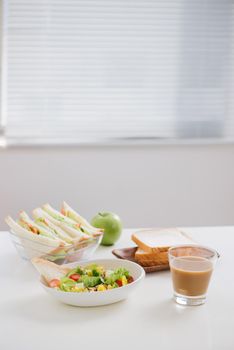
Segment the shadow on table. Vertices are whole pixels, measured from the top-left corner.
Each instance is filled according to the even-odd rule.
[[[85,307],[85,308],[73,306],[66,305],[56,301],[46,295],[38,294],[38,296],[33,296],[29,298],[21,299],[18,298],[10,303],[1,308],[3,313],[5,307],[9,317],[12,313],[12,316],[26,319],[32,321],[46,324],[51,323],[62,324],[66,323],[70,324],[75,323],[80,323],[84,324],[90,322],[90,318],[93,321],[97,321],[104,317],[113,316],[113,312],[116,315],[121,314],[126,306],[126,301],[122,301],[117,303],[105,306],[93,307]]]
[[[185,339],[189,339],[193,345],[192,349],[213,349],[212,340],[212,329],[209,309],[206,304],[201,306],[195,306],[191,307],[181,306],[175,303],[173,298],[158,302],[145,309],[145,313],[141,315],[143,323],[152,331],[158,328],[160,329],[160,339],[165,348],[169,349],[171,345],[171,340],[172,338],[175,349],[180,348],[181,350],[185,350],[189,349],[189,345]]]
[[[190,319],[194,319],[198,316],[200,320],[202,314],[203,316],[207,315],[207,308],[206,304],[201,306],[195,306],[189,307],[176,304],[173,298],[162,300],[154,305],[152,305],[144,312],[145,318],[148,322],[153,322],[156,318],[159,319],[161,323],[170,324],[170,323],[179,322],[186,318],[187,322]]]

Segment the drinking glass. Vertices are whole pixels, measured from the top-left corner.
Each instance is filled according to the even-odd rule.
[[[174,299],[178,304],[191,306],[204,304],[206,300],[206,296],[209,283],[218,255],[215,250],[203,246],[195,245],[185,245],[181,246],[172,247],[168,250],[169,262],[171,273],[174,292]]]

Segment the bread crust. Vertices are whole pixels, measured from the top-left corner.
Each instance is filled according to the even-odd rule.
[[[135,254],[135,258],[137,262],[143,266],[151,266],[164,265],[168,265],[168,253],[167,251],[159,252],[150,252],[150,253],[142,251],[140,248],[138,248]]]

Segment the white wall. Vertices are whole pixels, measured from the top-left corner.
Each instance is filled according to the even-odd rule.
[[[89,219],[97,212],[101,210],[109,210],[118,213],[128,227],[187,225],[217,225],[234,224],[234,145],[204,146],[164,146],[120,147],[29,148],[0,149],[0,229],[6,227],[2,219],[9,213],[14,217],[21,208],[29,211],[38,205],[48,201],[54,206],[58,206],[64,198],[82,214]]]

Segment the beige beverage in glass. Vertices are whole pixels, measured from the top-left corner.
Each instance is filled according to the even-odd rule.
[[[194,245],[188,246],[181,246],[170,248],[168,253],[173,285],[175,301],[180,304],[187,305],[199,305],[205,302],[207,290],[209,285],[210,278],[217,258],[217,252],[211,249]]]

